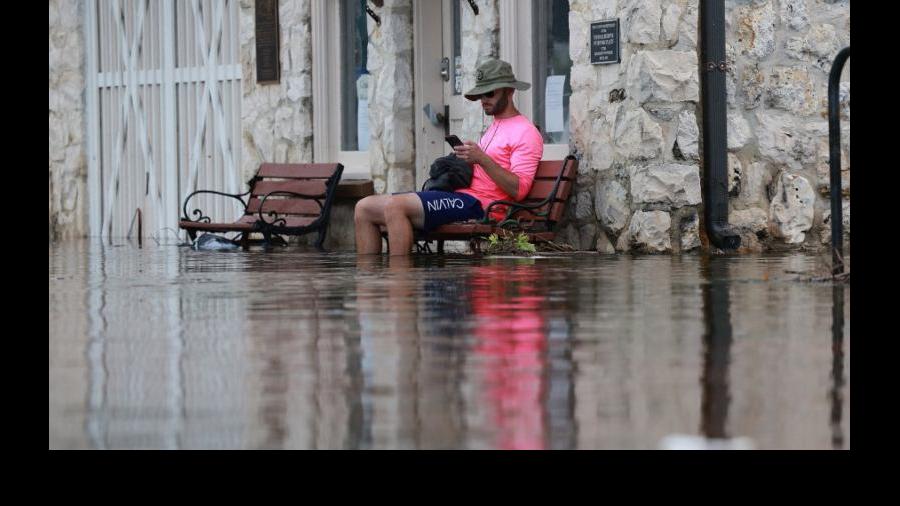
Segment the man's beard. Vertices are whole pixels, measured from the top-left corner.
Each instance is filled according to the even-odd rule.
[[[498,100],[495,105],[485,112],[488,115],[492,116],[505,110],[509,103],[509,95],[505,92],[499,92],[503,94]]]

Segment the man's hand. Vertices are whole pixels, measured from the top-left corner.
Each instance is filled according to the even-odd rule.
[[[487,156],[476,143],[469,141],[465,141],[463,145],[459,146],[453,148],[456,156],[470,164],[478,164],[484,166]]]
[[[517,175],[503,168],[492,159],[475,143],[467,140],[462,146],[458,146],[454,148],[455,154],[461,159],[471,164],[477,163],[494,182],[506,193],[514,199],[517,198],[519,180]]]

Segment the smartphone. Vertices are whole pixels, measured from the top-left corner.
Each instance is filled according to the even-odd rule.
[[[455,135],[444,136],[446,141],[451,147],[455,147],[463,145],[463,142]]]

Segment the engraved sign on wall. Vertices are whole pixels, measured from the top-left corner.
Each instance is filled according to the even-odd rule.
[[[255,9],[256,65],[258,83],[278,83],[280,79],[280,46],[278,4],[278,0],[255,0]]]
[[[608,64],[621,62],[621,56],[619,40],[619,18],[599,21],[590,23],[591,43],[590,55],[592,64]]]

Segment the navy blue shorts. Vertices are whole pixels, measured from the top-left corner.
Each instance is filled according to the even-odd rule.
[[[424,231],[429,232],[441,225],[453,222],[484,218],[484,213],[480,201],[474,197],[463,193],[438,191],[425,191],[416,193],[422,201],[424,212]]]

